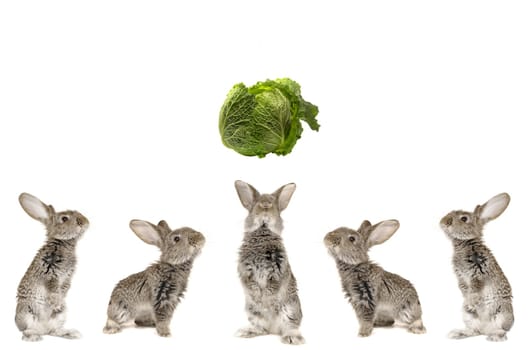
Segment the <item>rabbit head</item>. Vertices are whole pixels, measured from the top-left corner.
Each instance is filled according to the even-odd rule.
[[[238,180],[235,185],[238,195],[243,207],[247,209],[249,213],[245,222],[245,228],[246,232],[251,232],[262,226],[266,226],[272,231],[278,234],[282,232],[283,226],[282,219],[280,215],[283,210],[287,207],[296,187],[295,183],[290,183],[283,186],[271,194],[261,194],[252,186],[242,181]]]
[[[22,207],[27,214],[34,219],[40,221],[46,228],[48,238],[52,239],[67,240],[80,238],[90,225],[88,219],[79,212],[70,210],[58,212],[55,211],[52,205],[46,205],[36,197],[27,193],[22,193],[19,197],[19,201]]]
[[[369,221],[365,220],[357,231],[344,227],[339,228],[327,234],[324,239],[324,243],[330,253],[335,259],[350,264],[355,265],[369,261],[368,251],[371,246],[383,243],[393,235],[399,227],[399,222],[396,220],[391,220],[383,221],[375,225],[371,225]]]
[[[199,232],[187,227],[172,230],[164,220],[160,221],[157,226],[146,221],[138,220],[131,220],[130,227],[137,236],[146,243],[157,246],[161,252],[161,256],[160,261],[174,265],[181,264],[194,259],[200,252],[205,243],[205,237]]]
[[[496,218],[502,214],[509,204],[510,200],[510,196],[506,193],[502,193],[493,197],[482,205],[477,205],[473,212],[469,212],[461,210],[456,210],[449,213],[441,219],[440,224],[442,229],[450,239],[465,240],[481,238],[483,233],[483,228],[486,223]]]

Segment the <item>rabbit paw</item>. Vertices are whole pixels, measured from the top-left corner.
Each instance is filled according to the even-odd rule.
[[[59,314],[63,312],[66,308],[66,305],[61,295],[57,293],[53,293],[48,296],[48,301],[53,314]]]
[[[50,293],[48,296],[47,300],[53,312],[56,313],[62,312],[64,308],[64,304],[60,295],[61,294],[55,293]]]
[[[425,334],[426,332],[426,328],[423,326],[419,327],[412,327],[408,328],[408,330],[410,333],[417,334]]]
[[[157,332],[159,336],[164,337],[170,337],[171,335],[170,329],[167,327],[157,327]]]
[[[36,334],[27,334],[23,333],[22,340],[32,342],[40,341],[43,339],[42,335]]]
[[[81,338],[81,333],[78,331],[74,329],[58,329],[51,332],[50,331],[50,335],[56,336],[68,339],[77,339]]]
[[[495,334],[489,335],[485,338],[489,341],[495,342],[499,342],[506,341],[507,339],[507,337],[506,333],[502,333],[504,334]]]
[[[476,312],[476,306],[472,304],[465,304],[464,306],[464,310],[468,313],[475,314]]]
[[[115,334],[121,331],[121,329],[116,327],[109,327],[105,326],[103,330],[103,333],[108,334]]]
[[[117,333],[121,331],[121,329],[120,325],[116,322],[110,319],[108,319],[106,324],[103,330],[103,333],[108,334],[113,334]]]
[[[359,337],[367,337],[371,335],[372,333],[373,327],[371,326],[369,327],[361,327],[358,334]]]
[[[410,333],[417,334],[422,334],[426,333],[426,329],[423,324],[421,319],[417,319],[419,320],[416,320],[409,325],[408,330]]]
[[[295,345],[305,344],[305,339],[300,335],[286,335],[288,336],[283,336],[281,337],[281,341],[286,344]]]
[[[464,307],[465,311],[472,314],[476,314],[480,301],[480,295],[475,293],[472,293],[467,296]]]
[[[478,333],[469,329],[454,329],[456,330],[452,330],[448,335],[448,338],[453,339],[462,339],[478,335]]]
[[[237,331],[235,335],[235,336],[243,338],[251,338],[267,334],[265,330],[252,327],[245,327],[247,328],[242,328]]]

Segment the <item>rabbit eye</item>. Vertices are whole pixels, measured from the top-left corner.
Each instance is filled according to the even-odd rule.
[[[68,221],[70,219],[66,216],[62,216],[61,219],[62,222],[64,223]]]
[[[349,236],[349,241],[351,242],[355,242],[356,238],[353,236]]]
[[[175,243],[178,243],[180,240],[180,236],[177,235],[176,237],[175,235],[173,239]]]
[[[468,221],[468,217],[467,216],[463,216],[459,219],[463,222],[466,223]]]

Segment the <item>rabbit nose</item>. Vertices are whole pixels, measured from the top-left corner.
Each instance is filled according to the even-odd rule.
[[[453,222],[453,218],[449,217],[451,218],[447,218],[445,221],[446,225],[450,226],[450,224],[451,226]]]
[[[197,232],[193,235],[190,235],[189,240],[189,244],[196,247],[197,246],[203,246],[205,242],[205,238],[201,233]]]
[[[272,203],[270,202],[260,202],[260,207],[263,209],[270,209],[272,207]]]
[[[78,226],[83,226],[84,222],[84,220],[82,218],[78,217],[76,219],[76,224],[77,222]]]
[[[341,238],[339,237],[333,237],[331,240],[331,242],[335,245],[339,245],[341,241]]]
[[[331,234],[327,235],[324,240],[326,241],[325,242],[329,244],[329,245],[336,246],[340,244],[341,240],[342,239],[338,236]]]

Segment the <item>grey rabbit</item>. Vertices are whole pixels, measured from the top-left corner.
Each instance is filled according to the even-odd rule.
[[[159,336],[166,337],[171,336],[170,323],[175,309],[186,290],[189,277],[194,260],[200,253],[205,243],[205,237],[199,232],[187,227],[172,230],[165,221],[161,221],[156,225],[140,220],[131,220],[130,227],[135,234],[146,243],[157,246],[161,251],[160,260],[141,272],[129,276],[118,283],[112,292],[107,311],[108,318],[103,331],[109,335],[121,331],[122,327],[132,322],[141,327],[155,327]]]
[[[440,222],[440,226],[452,243],[454,251],[452,262],[459,286],[464,298],[463,311],[463,317],[466,328],[451,331],[448,336],[457,339],[480,335],[486,335],[489,341],[502,341],[507,340],[507,333],[511,328],[514,322],[511,287],[503,272],[492,253],[482,240],[484,225],[502,214],[510,202],[510,196],[506,193],[501,193],[492,198],[484,204],[476,206],[473,212],[459,210],[448,213]]]
[[[23,334],[22,339],[28,341],[41,341],[43,335],[49,335],[72,339],[78,338],[82,335],[76,330],[63,328],[66,318],[66,309],[65,298],[70,287],[77,260],[75,251],[77,243],[89,226],[87,218],[78,212],[69,210],[56,213],[52,205],[46,205],[34,196],[23,192],[19,197],[19,201],[22,207],[29,216],[41,222],[46,228],[46,241],[37,253],[18,286],[15,322],[18,328]]]
[[[302,317],[302,312],[297,290],[296,280],[292,272],[282,240],[283,221],[280,214],[288,205],[296,186],[292,183],[283,186],[272,194],[261,194],[252,186],[242,181],[236,181],[235,186],[240,200],[244,208],[248,209],[248,215],[245,221],[243,241],[239,251],[238,270],[240,279],[244,290],[246,301],[245,307],[250,325],[239,330],[236,335],[248,338],[268,334],[279,334],[282,342],[289,344],[301,344],[305,342],[299,330]]]
[[[341,278],[343,290],[355,310],[360,326],[358,336],[365,337],[370,336],[374,327],[387,327],[396,324],[405,326],[410,332],[418,334],[427,332],[422,321],[422,309],[416,290],[409,281],[395,274],[388,272],[369,260],[368,253],[369,248],[375,245],[383,243],[395,233],[399,227],[399,222],[395,220],[382,221],[374,226],[366,219],[357,231],[349,228],[341,227],[325,235],[324,243],[330,254],[335,260]]]

